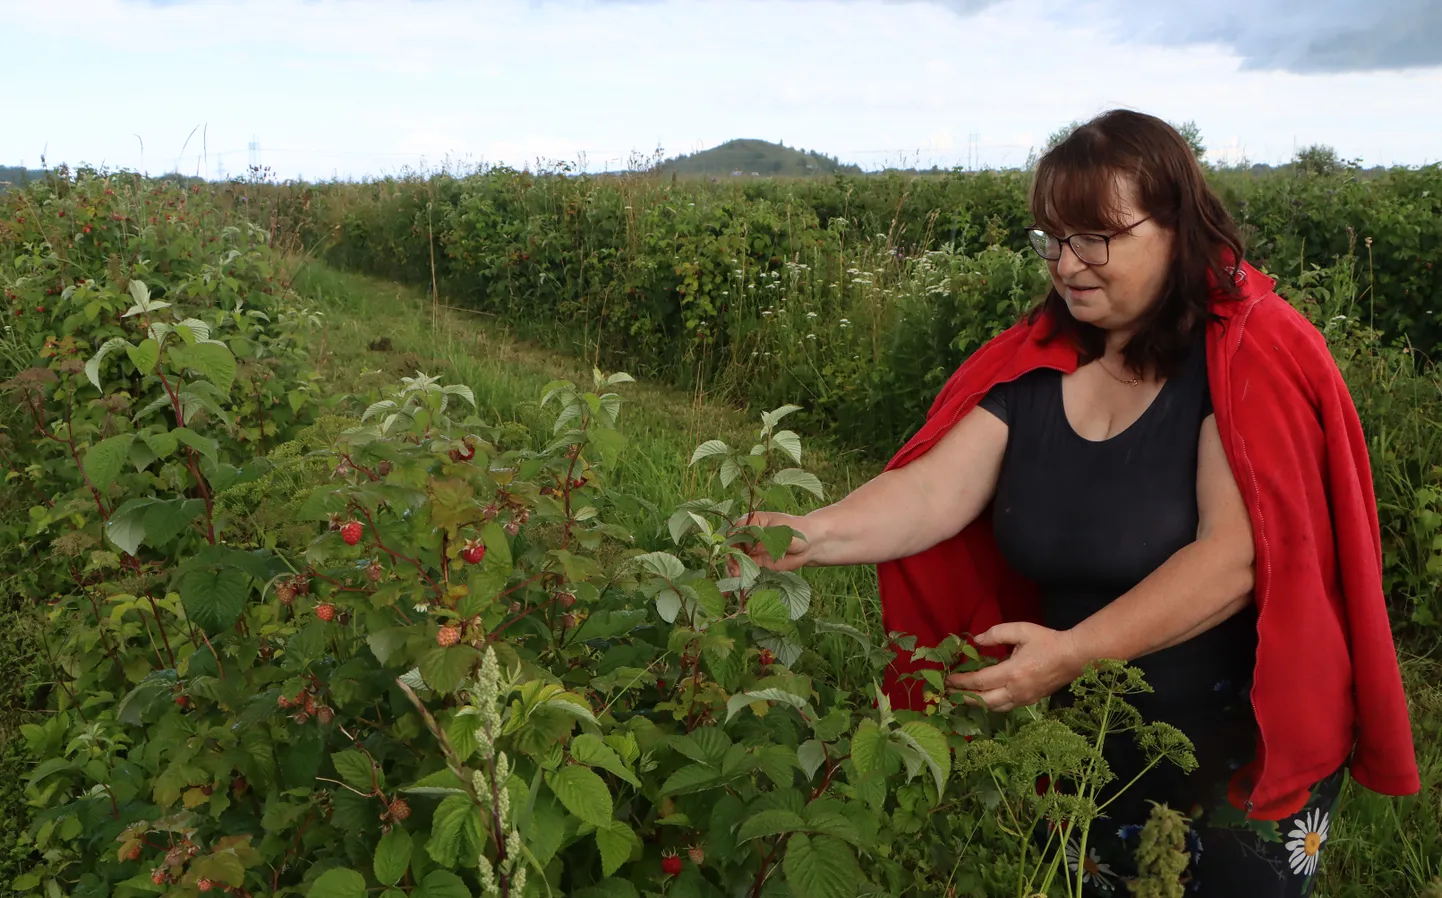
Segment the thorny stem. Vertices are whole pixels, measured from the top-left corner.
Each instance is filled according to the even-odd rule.
[[[156,602],[153,596],[147,591],[146,596],[151,606],[153,615],[155,616],[157,627],[160,631],[163,643],[172,668],[177,666],[168,638],[165,628],[161,620]]]
[[[389,555],[393,561],[404,561],[415,567],[424,581],[439,598],[444,596],[442,589],[427,572],[424,566],[419,560],[395,551],[386,546],[380,537],[378,531],[368,510],[363,506],[357,503],[352,503],[351,507],[358,512],[366,519],[371,535],[371,539],[375,546]]]

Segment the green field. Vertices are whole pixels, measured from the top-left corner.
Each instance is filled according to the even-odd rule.
[[[709,541],[679,506],[714,524],[725,514],[705,500],[804,510],[872,477],[948,369],[1011,316],[1036,285],[1036,265],[1006,241],[1016,190],[1009,176],[710,187],[639,178],[603,184],[498,173],[478,179],[360,186],[230,185],[214,188],[89,175],[0,197],[0,283],[7,301],[0,412],[0,590],[7,597],[0,664],[12,691],[0,727],[0,879],[24,895],[258,894],[371,895],[548,895],[753,894],[1066,895],[1074,880],[1056,841],[1044,857],[1020,852],[1017,823],[1050,812],[1084,827],[1086,804],[1049,805],[1033,791],[1036,775],[1074,776],[1102,739],[1025,710],[1002,716],[960,709],[890,719],[870,705],[883,639],[871,572],[831,569],[744,585],[724,582],[725,540]],[[1442,670],[1436,655],[1442,565],[1442,393],[1425,353],[1435,236],[1384,231],[1423,172],[1386,178],[1239,185],[1287,291],[1327,332],[1365,420],[1377,473],[1392,602],[1423,770],[1423,794],[1391,800],[1349,787],[1328,845],[1318,896],[1425,895],[1442,874]],[[1354,255],[1314,248],[1325,211],[1272,213],[1329,190],[1368,212],[1375,235],[1338,200],[1331,213],[1354,228]],[[731,473],[692,452],[713,438],[740,450]],[[520,678],[500,686],[480,661],[487,646]],[[361,525],[354,546],[326,523],[331,513]],[[593,365],[639,378],[595,386]],[[790,400],[802,409],[768,426],[761,415]],[[1307,268],[1286,269],[1282,257],[1305,242]],[[945,241],[942,209],[966,240]],[[784,307],[797,332],[774,328]]]

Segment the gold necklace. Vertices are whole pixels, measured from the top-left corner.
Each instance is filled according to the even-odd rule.
[[[1120,383],[1133,387],[1138,386],[1141,382],[1141,378],[1135,375],[1128,379],[1123,379],[1112,372],[1102,361],[1101,357],[1098,357],[1097,362],[1107,374]]]

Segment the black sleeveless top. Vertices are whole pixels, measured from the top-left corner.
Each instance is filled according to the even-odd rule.
[[[1105,441],[1090,441],[1077,434],[1064,413],[1061,372],[1040,369],[992,390],[981,404],[1008,424],[1009,436],[993,506],[994,531],[1003,556],[1017,572],[1038,584],[1045,625],[1055,629],[1070,628],[1129,590],[1196,537],[1198,525],[1197,478],[1200,426],[1211,411],[1204,344],[1198,339],[1178,375],[1168,380],[1147,410],[1129,428]],[[1187,711],[1217,706],[1250,685],[1256,650],[1255,611],[1249,609],[1193,639],[1134,660],[1156,692],[1134,702],[1147,717],[1180,723]]]

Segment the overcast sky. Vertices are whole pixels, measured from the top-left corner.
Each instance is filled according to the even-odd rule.
[[[1212,159],[1282,163],[1300,146],[1321,142],[1367,164],[1423,164],[1442,160],[1442,0],[581,0],[0,0],[0,96],[5,97],[0,164],[77,163],[216,176],[240,174],[254,158],[286,177],[359,177],[445,163],[535,165],[540,158],[580,162],[590,170],[622,168],[631,154],[691,152],[737,137],[755,137],[821,151],[861,165],[1015,166],[1057,126],[1120,105],[1199,125]]]

